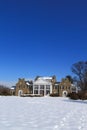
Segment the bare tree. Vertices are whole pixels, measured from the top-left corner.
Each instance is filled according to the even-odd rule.
[[[67,75],[66,78],[72,83],[73,83],[73,79],[71,75]]]
[[[78,85],[81,89],[82,91],[87,90],[87,61],[80,61],[72,65],[72,69],[71,67],[73,73],[76,75],[75,79]]]
[[[6,87],[7,86],[0,85],[0,95],[6,95],[4,96],[11,95],[10,92],[10,88]]]

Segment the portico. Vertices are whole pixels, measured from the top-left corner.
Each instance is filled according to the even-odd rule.
[[[33,86],[33,94],[44,95],[42,96],[48,95],[52,93],[52,83],[43,79],[39,79],[36,81],[34,81]]]

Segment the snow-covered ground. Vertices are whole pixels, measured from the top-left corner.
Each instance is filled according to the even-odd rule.
[[[87,130],[87,101],[73,101],[66,98],[62,98],[44,97],[24,97],[26,98],[20,97],[0,97],[0,130]]]

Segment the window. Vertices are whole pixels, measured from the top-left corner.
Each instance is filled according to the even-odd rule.
[[[26,88],[25,84],[23,87],[24,88]]]
[[[38,90],[34,90],[34,94],[38,94]]]
[[[44,95],[44,90],[40,90],[40,94],[43,95]]]
[[[46,95],[49,94],[50,94],[50,90],[46,90]]]
[[[64,90],[64,86],[60,86],[61,91],[63,88]]]
[[[44,89],[44,85],[40,85],[40,89]]]
[[[50,89],[50,85],[46,85],[46,89]]]
[[[56,85],[55,84],[54,89],[58,89],[58,85]]]
[[[61,86],[61,89],[64,89],[64,86]]]
[[[70,86],[68,88],[70,91]]]
[[[26,87],[29,89],[29,86]]]
[[[38,89],[38,85],[36,85],[35,84],[34,89]]]
[[[18,86],[20,90],[20,88],[22,87]]]

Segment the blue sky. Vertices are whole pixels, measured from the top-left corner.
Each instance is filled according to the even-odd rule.
[[[46,76],[56,75],[59,82],[61,78],[67,76],[65,75],[71,74],[72,76],[71,68],[72,64],[79,61],[80,60],[87,60],[87,8],[87,4],[86,0],[85,1],[79,0],[44,0],[45,1],[37,0],[1,0],[0,3],[0,81],[8,82],[17,81],[18,77],[23,78],[21,77],[28,78],[33,78],[37,75]]]

